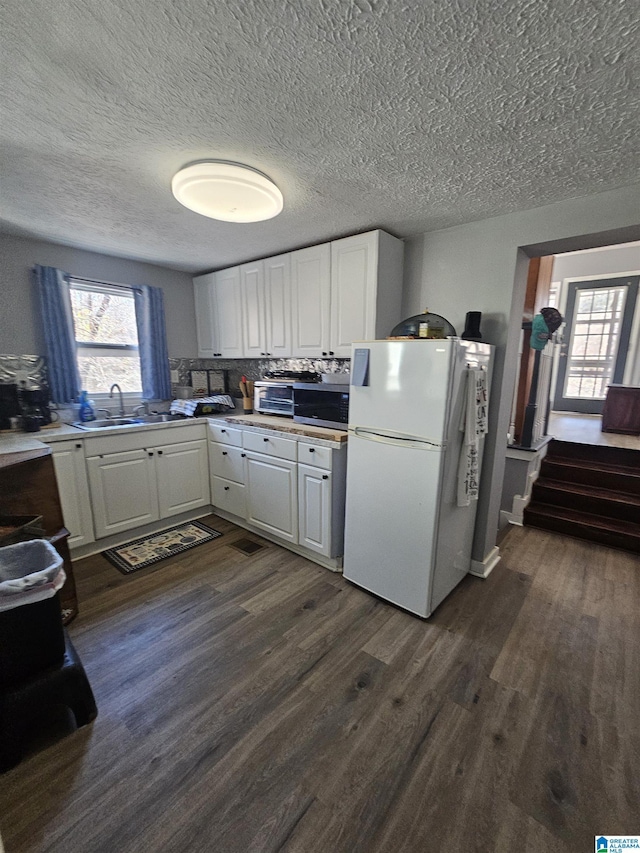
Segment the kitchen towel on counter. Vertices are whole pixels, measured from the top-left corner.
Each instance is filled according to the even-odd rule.
[[[170,408],[170,414],[180,414],[188,416],[203,415],[223,412],[229,409],[235,409],[235,405],[232,398],[228,395],[221,394],[204,398],[180,400],[172,400]]]
[[[460,455],[458,473],[457,505],[461,507],[470,505],[471,500],[478,500],[479,472],[478,456],[479,450],[479,437],[487,432],[487,395],[486,372],[483,368],[468,368],[466,372],[466,383],[460,429],[464,434]]]

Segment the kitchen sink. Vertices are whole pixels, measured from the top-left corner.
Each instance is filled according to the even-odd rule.
[[[107,428],[110,427],[132,425],[140,425],[140,419],[134,418],[109,418],[107,419],[97,420],[86,422],[75,422],[70,425],[82,429],[90,430]]]
[[[166,422],[184,420],[184,416],[177,414],[172,414],[164,412],[166,413],[151,414],[140,417],[137,421],[138,423],[149,424],[161,423]]]
[[[158,413],[139,417],[123,418],[110,418],[85,422],[74,422],[71,426],[86,430],[98,430],[107,428],[127,426],[138,426],[148,424],[153,424],[179,420],[184,420],[183,416],[166,413]]]

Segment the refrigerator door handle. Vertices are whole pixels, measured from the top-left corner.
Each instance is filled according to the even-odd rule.
[[[348,429],[349,433],[357,437],[367,440],[400,446],[407,446],[425,450],[436,451],[444,450],[446,447],[446,443],[437,442],[424,438],[392,431],[384,431],[355,426]]]

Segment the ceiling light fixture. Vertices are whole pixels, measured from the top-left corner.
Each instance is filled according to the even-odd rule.
[[[265,175],[252,167],[221,160],[207,160],[190,164],[179,170],[173,178],[171,185],[174,196],[182,204],[193,211],[207,217],[228,222],[256,222],[273,218],[283,210],[283,196],[277,186]]]

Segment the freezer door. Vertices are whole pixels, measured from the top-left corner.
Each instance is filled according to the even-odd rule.
[[[377,429],[386,429],[429,438],[440,443],[445,436],[453,358],[462,353],[459,342],[453,340],[375,341],[354,344],[354,348],[369,349],[369,384],[364,386],[352,385],[350,389],[349,424]]]
[[[404,442],[394,437],[390,440],[378,439],[352,434],[349,439],[349,452],[347,476],[344,569],[345,578],[389,601],[423,617],[430,614],[430,594],[439,508],[439,495],[443,452],[428,444]]]

